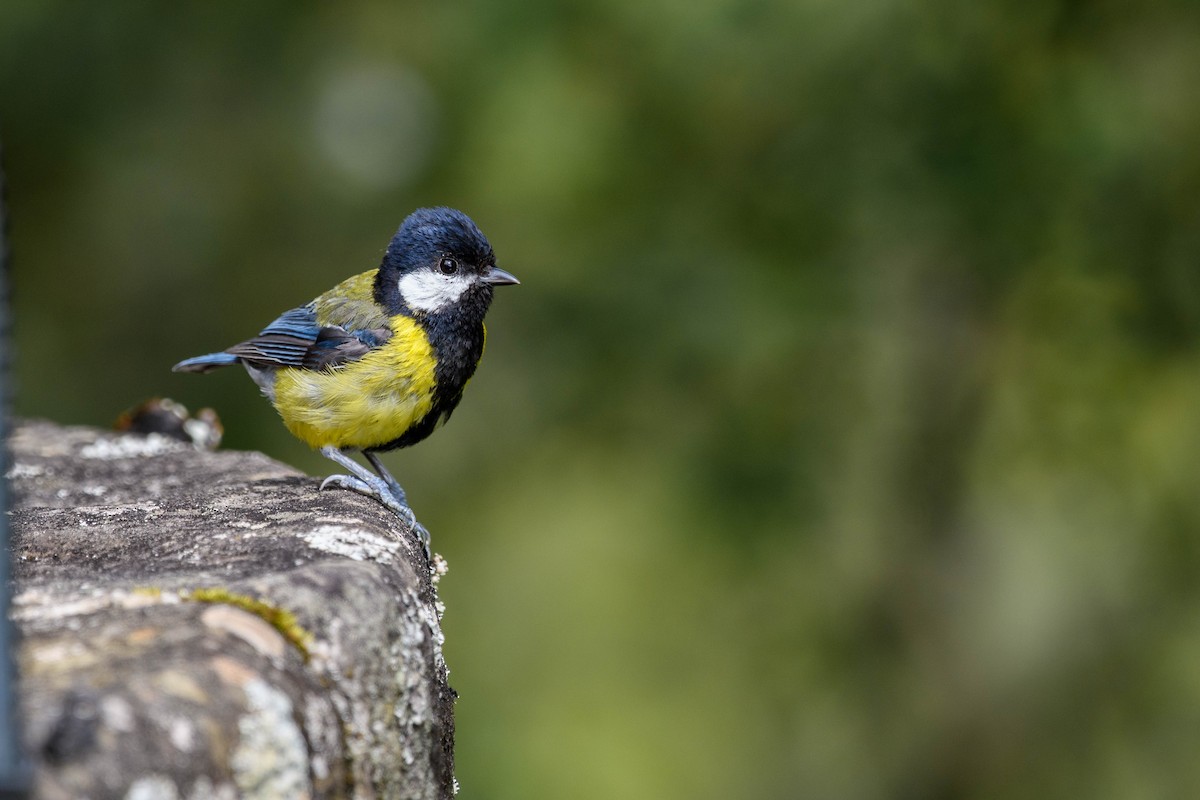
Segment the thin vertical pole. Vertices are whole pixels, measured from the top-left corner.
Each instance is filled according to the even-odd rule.
[[[7,200],[2,148],[0,148],[0,800],[15,800],[28,797],[29,783],[28,765],[22,754],[16,686],[15,639],[10,619],[11,593],[11,540],[7,514],[10,498],[7,475],[10,461],[8,442],[11,391],[11,331]]]

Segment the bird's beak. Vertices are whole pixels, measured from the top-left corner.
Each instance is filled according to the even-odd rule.
[[[492,285],[515,285],[521,282],[511,273],[497,267],[493,267],[482,275],[482,282]]]

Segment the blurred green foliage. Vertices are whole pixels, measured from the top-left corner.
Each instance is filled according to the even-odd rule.
[[[0,114],[11,183],[21,413],[100,425],[151,394],[218,408],[233,448],[257,448],[322,475],[329,466],[291,440],[247,379],[233,370],[202,378],[169,373],[176,359],[224,347],[345,276],[374,266],[401,218],[417,205],[452,204],[474,216],[523,286],[498,293],[487,355],[453,423],[420,447],[388,457],[452,568],[443,586],[466,798],[1145,798],[1200,796],[1200,269],[1200,13],[1194,2],[710,0],[586,0],[582,2],[109,3],[9,0],[0,5]]]

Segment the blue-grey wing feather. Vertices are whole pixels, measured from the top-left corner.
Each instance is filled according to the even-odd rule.
[[[229,348],[224,352],[255,366],[266,368],[291,367],[316,370],[329,369],[360,358],[389,339],[391,335],[390,329],[347,330],[339,326],[323,326],[318,323],[314,305],[311,303],[284,313],[262,330],[258,336]]]

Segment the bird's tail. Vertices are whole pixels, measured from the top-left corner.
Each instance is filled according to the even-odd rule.
[[[172,371],[177,372],[184,372],[203,373],[219,367],[231,365],[238,362],[238,357],[228,353],[220,352],[189,358],[182,361],[173,366]]]

